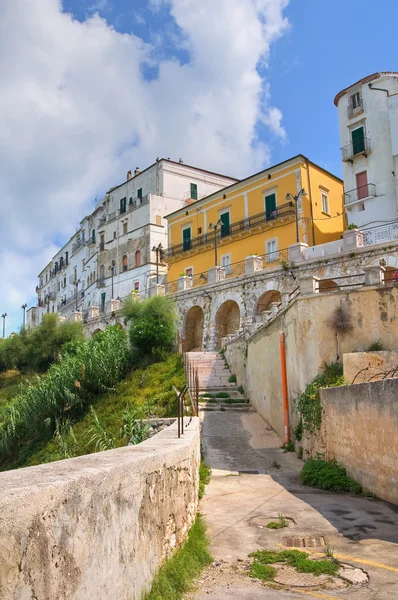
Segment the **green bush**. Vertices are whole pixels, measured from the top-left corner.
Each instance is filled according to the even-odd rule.
[[[301,483],[321,489],[339,492],[348,492],[357,494],[361,494],[362,490],[361,485],[346,475],[346,469],[342,467],[335,462],[331,462],[313,459],[307,461],[301,471],[300,476]]]
[[[19,454],[21,446],[51,437],[55,431],[57,421],[75,417],[98,394],[114,389],[115,384],[124,376],[128,362],[128,350],[127,337],[124,331],[115,327],[109,327],[106,331],[89,341],[73,343],[64,349],[60,362],[52,365],[45,376],[35,378],[10,405],[5,407],[2,414],[3,421],[0,425],[0,462],[15,454]]]
[[[199,499],[202,499],[204,495],[205,491],[205,487],[210,481],[211,471],[211,467],[206,463],[202,461],[200,464],[199,471]]]
[[[130,339],[131,345],[137,356],[162,356],[162,354],[171,350],[175,342],[175,315],[174,304],[169,298],[161,297],[154,297],[142,302],[134,302],[132,298],[124,303],[123,310],[126,321],[131,321],[130,330]]]

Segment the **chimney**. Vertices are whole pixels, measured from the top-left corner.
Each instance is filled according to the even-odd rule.
[[[134,176],[138,176],[136,175],[140,174],[141,171],[140,170],[137,166],[136,169],[134,171]]]
[[[126,179],[129,180],[132,178],[132,172],[133,171],[129,170],[128,169]]]
[[[180,162],[178,163],[183,164],[183,160],[180,156],[179,161]]]

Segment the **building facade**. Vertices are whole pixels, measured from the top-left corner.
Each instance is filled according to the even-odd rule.
[[[239,276],[238,268],[248,256],[255,255],[263,258],[265,266],[273,267],[283,261],[288,262],[288,247],[298,241],[311,246],[328,243],[340,239],[345,228],[345,221],[343,205],[343,181],[300,155],[293,158],[240,181],[167,215],[169,248],[166,253],[169,291],[174,291],[171,284],[184,274],[193,278],[195,284],[205,283],[208,270],[215,266],[225,269],[226,275]],[[295,198],[303,188],[306,192],[297,199],[297,219]]]
[[[344,196],[348,222],[359,227],[371,226],[398,219],[398,72],[382,72],[373,74],[360,80],[337,94],[334,101],[338,111],[345,192]]]
[[[186,165],[181,162],[161,159],[143,171],[136,169],[133,174],[129,170],[125,182],[110,189],[96,205],[94,211],[83,219],[78,230],[58,252],[40,274],[37,289],[38,299],[37,306],[28,311],[28,327],[40,323],[45,313],[57,312],[61,318],[68,318],[76,312],[82,312],[86,317],[93,307],[101,313],[113,312],[112,301],[124,298],[134,292],[144,297],[150,293],[151,286],[156,285],[158,275],[161,282],[166,270],[161,254],[154,249],[167,248],[167,229],[164,215],[234,183],[235,179]]]

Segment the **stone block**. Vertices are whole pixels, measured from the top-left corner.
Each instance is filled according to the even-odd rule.
[[[92,306],[88,308],[88,319],[98,317],[99,315],[99,307],[97,306]]]
[[[72,313],[69,320],[73,323],[77,323],[82,322],[83,318],[82,312],[78,311],[74,311],[76,312]]]
[[[208,283],[211,284],[219,282],[225,280],[226,276],[226,270],[224,267],[216,266],[208,270]]]
[[[300,287],[301,295],[307,295],[315,293],[319,293],[318,284],[319,278],[311,275],[299,277],[299,283]]]
[[[284,292],[281,294],[282,306],[283,308],[287,306],[289,304],[290,300],[290,292]]]
[[[261,313],[261,316],[263,323],[267,323],[269,319],[270,319],[272,315],[272,311],[266,310]]]
[[[111,312],[115,312],[119,310],[120,310],[121,305],[121,301],[117,299],[113,299],[112,301],[111,299]]]
[[[383,272],[385,271],[384,267],[378,265],[373,266],[363,267],[363,271],[365,272],[365,286],[378,286],[382,285],[383,281]]]
[[[245,258],[245,274],[251,274],[255,272],[260,271],[263,269],[263,261],[262,257],[256,256],[249,256]]]
[[[273,316],[277,314],[279,312],[281,303],[279,302],[273,302],[270,304],[271,310],[271,312]]]
[[[193,281],[192,277],[185,275],[184,276],[180,276],[178,279],[178,291],[184,291],[189,290],[193,288]]]
[[[305,260],[304,255],[304,251],[307,247],[308,249],[308,244],[300,242],[299,243],[293,244],[288,248],[288,253],[289,261],[297,263]]]
[[[150,295],[151,297],[158,296],[165,296],[165,286],[161,284],[157,284],[155,285],[150,287]]]
[[[364,236],[362,232],[357,229],[353,229],[351,230],[347,230],[343,232],[343,251],[352,251],[356,249],[364,246]]]

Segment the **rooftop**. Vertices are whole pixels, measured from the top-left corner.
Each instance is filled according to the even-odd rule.
[[[337,106],[340,99],[346,94],[348,90],[357,85],[362,85],[384,76],[393,76],[398,77],[398,72],[376,72],[361,79],[352,84],[341,91],[335,96],[334,101],[335,106]]]

